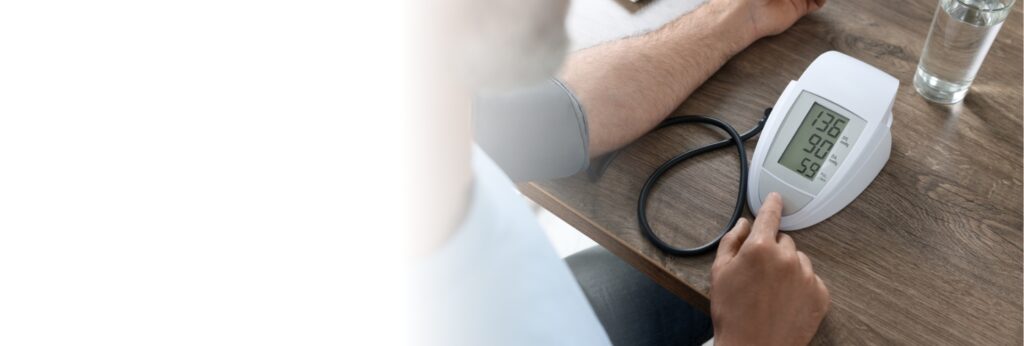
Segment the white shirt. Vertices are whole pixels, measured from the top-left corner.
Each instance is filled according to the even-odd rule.
[[[473,152],[474,184],[470,204],[462,224],[447,242],[418,266],[418,288],[421,310],[420,326],[425,332],[426,341],[441,345],[610,345],[610,341],[568,267],[548,242],[535,217],[510,180],[482,150],[475,146]]]

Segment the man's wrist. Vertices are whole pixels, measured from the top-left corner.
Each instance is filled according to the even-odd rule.
[[[750,10],[744,6],[745,1],[734,1],[712,0],[695,10],[660,29],[659,34],[670,38],[670,41],[699,41],[698,46],[704,47],[706,53],[710,53],[710,57],[727,59],[737,54],[759,38],[750,19]],[[685,46],[693,46],[692,43]]]
[[[712,0],[697,10],[702,12],[699,17],[708,18],[711,29],[716,35],[715,40],[728,44],[731,55],[738,53],[761,37],[757,34],[750,17],[750,11],[746,6],[746,2],[740,1]]]

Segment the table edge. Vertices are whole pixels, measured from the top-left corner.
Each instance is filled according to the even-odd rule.
[[[521,193],[549,211],[629,264],[649,277],[670,292],[681,298],[694,307],[710,315],[710,302],[708,297],[685,282],[676,278],[663,266],[640,253],[630,249],[626,242],[600,226],[588,220],[575,210],[562,202],[534,183],[518,183],[517,187]]]

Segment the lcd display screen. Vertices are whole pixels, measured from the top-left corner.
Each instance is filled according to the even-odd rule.
[[[815,102],[781,155],[778,163],[810,180],[814,179],[836,144],[839,140],[846,126],[849,122],[849,119],[826,107]]]

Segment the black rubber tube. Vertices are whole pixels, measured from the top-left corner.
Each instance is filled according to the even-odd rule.
[[[742,215],[745,207],[749,170],[744,142],[760,133],[772,109],[768,108],[755,128],[741,135],[729,124],[714,118],[703,116],[682,116],[669,118],[662,122],[655,130],[671,126],[685,124],[706,124],[720,128],[728,134],[730,138],[682,153],[665,162],[651,174],[641,189],[637,207],[637,216],[640,228],[645,237],[661,250],[672,255],[683,256],[697,255],[715,249],[722,238],[736,223]],[[703,245],[692,248],[679,248],[667,243],[657,236],[649,224],[646,214],[646,206],[652,188],[665,172],[688,159],[730,145],[736,145],[740,166],[739,189],[736,204],[729,222],[716,236],[713,240]]]

